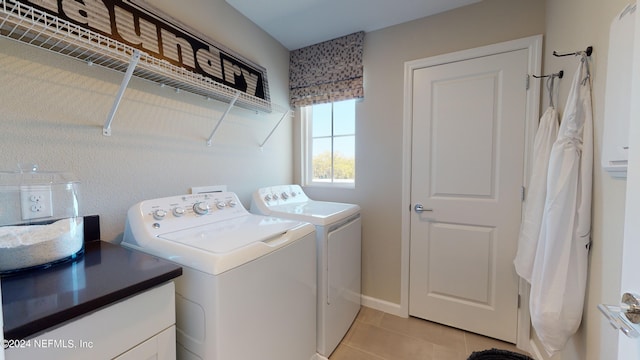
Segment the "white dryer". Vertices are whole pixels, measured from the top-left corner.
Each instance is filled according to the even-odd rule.
[[[359,311],[361,303],[361,229],[360,206],[353,204],[317,201],[308,198],[299,185],[282,185],[258,189],[253,194],[250,212],[309,222],[315,225],[318,251],[318,281],[317,352],[327,358],[335,349],[350,327]]]
[[[176,318],[178,359],[232,360],[276,359],[281,360],[316,359],[316,252],[314,226],[304,222],[251,214],[243,207],[235,194],[231,192],[209,194],[185,195],[143,201],[129,208],[122,245],[172,261],[183,266],[183,275],[176,279]]]

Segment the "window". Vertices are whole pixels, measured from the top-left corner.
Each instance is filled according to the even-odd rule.
[[[343,101],[309,106],[302,108],[302,113],[305,131],[303,164],[305,185],[316,185],[346,187],[355,187],[355,100]]]

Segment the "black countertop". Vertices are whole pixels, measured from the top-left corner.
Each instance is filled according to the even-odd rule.
[[[41,270],[32,270],[2,278],[2,308],[4,319],[4,339],[24,339],[32,337],[45,330],[161,284],[182,275],[182,268],[168,261],[103,241],[92,241],[85,243],[84,255],[78,259]]]

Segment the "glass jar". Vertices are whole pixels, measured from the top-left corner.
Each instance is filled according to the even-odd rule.
[[[82,254],[84,247],[83,219],[78,213],[78,190],[79,182],[72,174],[63,172],[40,172],[35,165],[29,165],[16,172],[0,172],[0,245],[0,275],[33,268],[48,267],[54,264],[76,258]]]

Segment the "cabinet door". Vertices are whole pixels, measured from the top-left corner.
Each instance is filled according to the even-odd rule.
[[[144,342],[140,344],[114,359],[115,360],[176,360],[176,349],[175,326],[171,326],[171,327]]]

